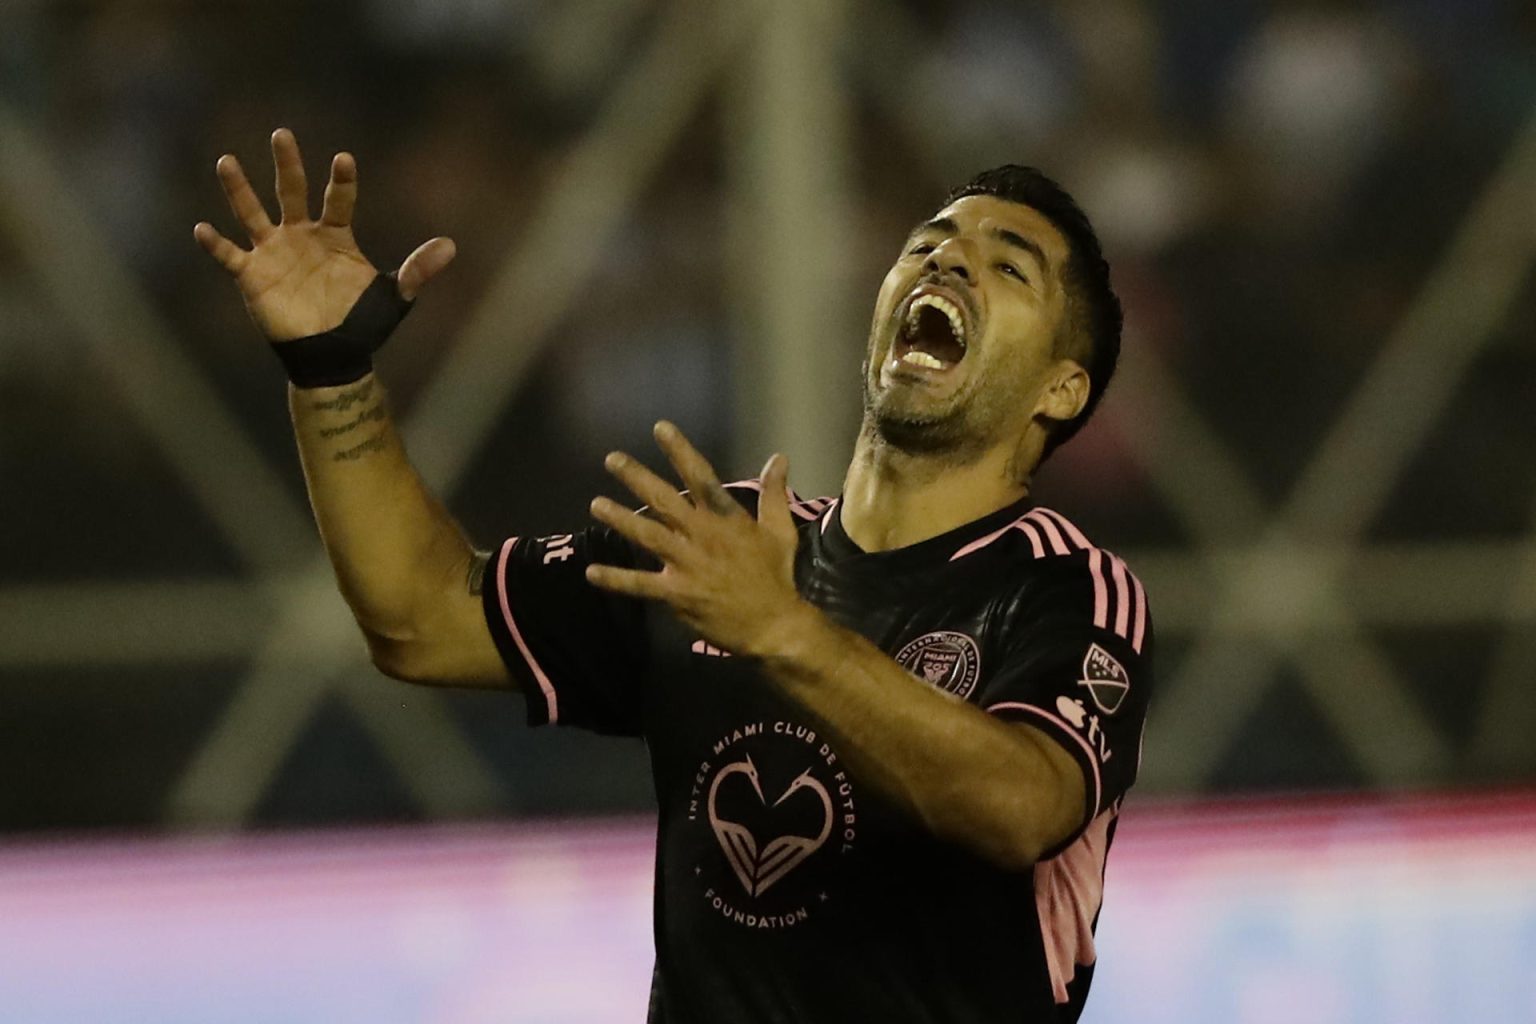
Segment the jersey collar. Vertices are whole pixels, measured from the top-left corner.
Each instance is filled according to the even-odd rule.
[[[904,547],[878,552],[865,552],[846,534],[841,521],[842,502],[841,497],[825,515],[818,529],[820,554],[823,562],[840,570],[852,572],[888,573],[928,568],[946,563],[964,546],[1003,527],[1022,516],[1033,507],[1033,500],[1027,496],[1018,501],[942,534]]]

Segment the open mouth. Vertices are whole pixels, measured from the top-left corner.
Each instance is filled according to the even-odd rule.
[[[936,293],[925,293],[912,300],[897,335],[892,357],[895,364],[940,371],[947,370],[962,360],[967,350],[965,323],[959,306],[950,299]]]

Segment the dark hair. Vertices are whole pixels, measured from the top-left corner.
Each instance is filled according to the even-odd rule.
[[[1069,259],[1060,272],[1067,296],[1067,329],[1057,341],[1057,353],[1077,360],[1088,373],[1090,388],[1084,407],[1074,419],[1058,424],[1046,439],[1041,461],[1077,433],[1093,413],[1114,372],[1119,355],[1123,317],[1122,308],[1111,283],[1109,267],[1090,221],[1069,193],[1044,173],[1031,166],[1008,164],[982,172],[949,193],[945,206],[967,196],[986,195],[1025,205],[1044,215],[1062,234],[1069,245]]]

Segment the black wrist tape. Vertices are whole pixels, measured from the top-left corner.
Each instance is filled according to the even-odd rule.
[[[340,325],[328,332],[271,344],[290,380],[299,389],[338,386],[355,382],[372,371],[372,354],[381,347],[413,305],[401,296],[395,274],[378,274],[359,297]]]

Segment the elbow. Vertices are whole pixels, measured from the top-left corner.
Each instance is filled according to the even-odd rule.
[[[431,666],[429,659],[424,656],[419,644],[370,632],[365,632],[370,658],[376,669],[389,678],[408,683],[427,685],[439,681]]]
[[[1039,829],[1034,827],[1026,827],[1017,830],[1012,839],[1001,852],[1000,863],[1007,870],[1022,871],[1032,867],[1040,862],[1053,844],[1043,837]]]
[[[1054,857],[1064,849],[1068,841],[1082,828],[1082,805],[1080,800],[1057,799],[1048,807],[1036,807],[1029,812],[1014,816],[1009,826],[999,830],[1000,837],[995,846],[994,860],[1005,869],[1021,871]]]
[[[969,838],[972,849],[996,866],[1008,871],[1022,872],[1054,855],[1081,826],[1082,796],[1067,785],[1024,794],[1014,791],[992,803],[986,812],[973,818]]]
[[[959,818],[946,816],[928,817],[927,828],[936,835],[969,849],[972,853],[996,867],[1009,872],[1022,872],[1037,864],[1054,844],[1039,820],[1010,802],[998,803],[984,810],[976,808],[968,815]]]
[[[1022,872],[1029,869],[1059,852],[1064,842],[1075,830],[1075,826],[1067,827],[1053,823],[1049,825],[1038,820],[1014,821],[1009,827],[1000,827],[982,852],[984,857],[1006,871]]]
[[[997,867],[1009,872],[1022,872],[1032,867],[1040,861],[1049,848],[1048,843],[1041,837],[1039,829],[1026,824],[1013,823],[1007,826],[1001,826],[978,845],[977,853]]]

